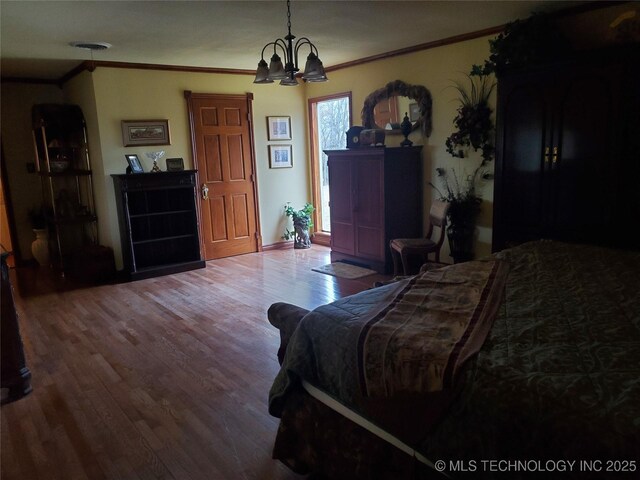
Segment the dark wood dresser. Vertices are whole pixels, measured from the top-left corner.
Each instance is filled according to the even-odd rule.
[[[1,289],[0,293],[1,323],[0,331],[1,349],[1,389],[7,389],[6,395],[3,391],[2,400],[3,404],[11,402],[23,397],[32,391],[30,380],[32,375],[26,364],[18,319],[13,296],[13,290],[10,280],[8,267],[6,263],[7,253],[1,252],[1,278],[0,283]]]
[[[373,269],[381,273],[389,273],[392,269],[392,261],[388,245],[391,238],[422,237],[422,165],[421,146],[389,148],[365,147],[337,150],[327,150],[330,187],[331,261],[345,260]]]
[[[184,171],[113,175],[119,219],[122,249],[125,272],[131,280],[134,280],[206,267],[201,255],[196,193],[196,170]]]

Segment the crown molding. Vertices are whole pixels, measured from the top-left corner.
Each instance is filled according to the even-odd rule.
[[[97,67],[149,70],[184,72],[196,73],[219,74],[250,75],[255,75],[255,70],[206,67],[183,66],[171,65],[124,62],[106,61],[85,61],[60,78],[56,83],[63,84],[83,71],[88,71],[93,72]]]
[[[421,51],[470,40],[498,33],[504,29],[504,25],[503,25],[454,36],[439,40],[429,42],[387,52],[335,65],[325,68],[326,72],[334,71],[363,64]]]

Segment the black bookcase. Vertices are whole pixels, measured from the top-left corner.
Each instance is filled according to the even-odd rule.
[[[124,267],[125,272],[131,280],[146,278],[205,267],[201,254],[196,201],[196,170],[187,171],[113,175],[119,219]]]

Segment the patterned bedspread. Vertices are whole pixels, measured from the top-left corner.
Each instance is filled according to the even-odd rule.
[[[506,262],[493,259],[456,265],[421,274],[391,286],[384,295],[362,295],[348,298],[314,310],[303,318],[289,343],[282,368],[271,390],[270,401],[271,414],[279,415],[280,402],[302,377],[362,414],[375,418],[382,426],[401,434],[411,425],[412,437],[434,419],[431,408],[416,431],[415,416],[405,420],[396,414],[380,417],[380,411],[393,411],[416,402],[444,404],[461,367],[468,358],[479,350],[492,324],[501,301],[507,270]]]
[[[500,304],[507,272],[507,263],[499,261],[477,261],[426,272],[409,280],[390,302],[382,302],[381,306],[374,309],[375,314],[364,316],[358,342],[356,356],[361,395],[368,397],[384,397],[442,391],[453,386],[459,369],[469,357],[479,350],[492,324]]]
[[[497,254],[495,258],[508,264],[510,270],[497,316],[478,354],[472,357],[454,377],[455,388],[444,386],[442,373],[434,374],[435,363],[419,352],[425,370],[416,374],[415,368],[403,369],[404,353],[389,362],[382,354],[369,372],[358,364],[358,357],[343,346],[345,342],[357,345],[372,332],[362,326],[374,325],[382,310],[392,311],[401,304],[402,292],[421,281],[407,280],[345,298],[312,311],[300,323],[289,344],[282,369],[270,391],[270,413],[283,418],[282,426],[296,413],[286,401],[292,392],[299,391],[298,380],[302,377],[382,425],[390,419],[374,407],[376,398],[388,396],[413,407],[396,409],[391,413],[405,412],[408,420],[427,418],[426,410],[437,410],[438,415],[412,423],[421,427],[402,438],[432,460],[551,459],[635,460],[640,462],[640,253],[541,241],[529,243]],[[421,381],[420,393],[426,393],[425,402],[411,402],[411,387]],[[458,340],[474,331],[466,326],[456,332],[435,330]],[[485,279],[466,283],[482,291],[488,277],[469,272]],[[393,345],[394,335],[382,334],[376,342]],[[390,316],[382,321],[397,327],[402,316]],[[450,393],[445,402],[429,401],[430,394],[441,400],[442,392]],[[500,262],[479,262],[492,271]],[[484,304],[471,299],[474,313]],[[447,364],[452,355],[440,352]],[[437,270],[421,280],[430,282]],[[395,313],[411,309],[403,304]],[[408,358],[407,365],[415,365],[414,358]],[[461,268],[457,264],[444,270]],[[386,352],[397,350],[392,345]]]
[[[463,393],[439,425],[423,442],[422,449],[433,458],[453,458],[498,459],[511,458],[629,460],[640,462],[640,253],[545,241],[520,246],[497,254],[511,265],[505,301],[490,333],[474,364],[467,370]],[[618,478],[615,471],[598,478]]]

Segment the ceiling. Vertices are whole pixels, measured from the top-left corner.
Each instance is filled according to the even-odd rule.
[[[0,5],[0,35],[1,57],[0,70],[3,77],[19,77],[57,80],[84,60],[107,61],[254,70],[257,66],[262,48],[266,43],[286,35],[286,5],[285,1],[17,1],[1,0]],[[292,33],[298,37],[306,36],[317,46],[320,58],[327,67],[399,49],[498,26],[517,18],[525,18],[533,11],[554,11],[584,2],[564,1],[301,1],[292,1],[291,10]],[[107,42],[113,45],[112,49],[93,52],[68,46],[73,41]]]

